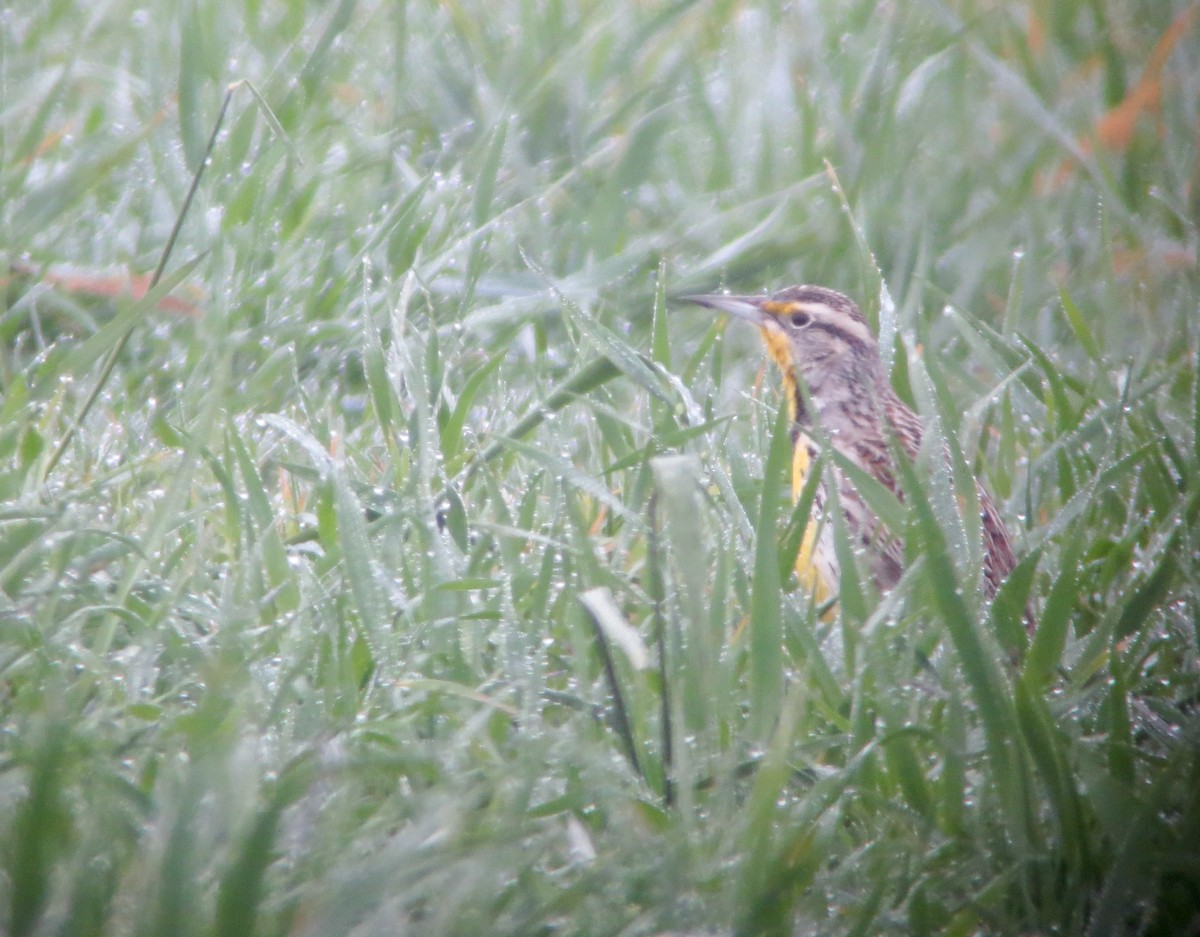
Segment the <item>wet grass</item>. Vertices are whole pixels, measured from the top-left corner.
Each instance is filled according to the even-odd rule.
[[[1184,2],[804,4],[786,10],[742,4],[185,4],[153,12],[116,0],[7,11],[0,51],[0,253],[7,269],[0,320],[0,931],[25,934],[1196,933],[1200,893],[1198,665],[1200,462],[1197,29]],[[816,281],[855,295],[881,333],[895,384],[958,454],[954,478],[921,460],[905,472],[904,514],[911,565],[899,588],[881,601],[851,568],[837,617],[824,621],[791,579],[788,548],[805,513],[785,496],[786,432],[756,338],[669,300],[686,291],[775,287]],[[970,468],[997,492],[1024,560],[994,605],[980,602],[971,524],[955,496]],[[125,277],[154,271],[182,214],[161,288],[138,300]],[[231,103],[190,211],[181,211],[227,90]],[[1020,614],[1031,595],[1041,624],[1027,645]]]

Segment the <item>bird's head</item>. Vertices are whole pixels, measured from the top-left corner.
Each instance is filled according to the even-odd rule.
[[[724,295],[718,294],[681,297],[686,301],[742,319],[758,327],[766,348],[782,373],[794,414],[802,409],[796,387],[796,374],[801,375],[810,388],[823,385],[832,377],[853,377],[858,384],[864,377],[873,380],[879,371],[877,343],[856,303],[839,292],[819,286],[800,285],[790,287],[769,296]]]

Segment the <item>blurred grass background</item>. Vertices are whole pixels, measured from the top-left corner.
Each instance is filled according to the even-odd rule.
[[[0,13],[0,388],[0,931],[10,934],[1200,934],[1199,416],[1197,223],[1200,219],[1200,23],[1187,0],[605,3],[192,0],[175,5],[54,1]],[[849,576],[836,622],[823,622],[788,578],[796,518],[782,493],[780,404],[755,337],[668,301],[691,290],[775,288],[810,281],[851,293],[879,327],[896,386],[997,493],[1026,561],[991,609],[978,601],[971,538],[948,485],[908,478],[911,573],[882,602]],[[145,292],[231,85],[229,110],[166,268],[170,297]],[[1037,637],[1011,665],[1026,594],[1042,617]],[[115,348],[115,369],[76,431],[75,420]]]

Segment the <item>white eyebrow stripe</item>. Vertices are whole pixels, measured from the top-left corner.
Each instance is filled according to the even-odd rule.
[[[812,316],[814,323],[834,331],[840,332],[859,342],[868,343],[873,340],[873,335],[865,324],[857,319],[835,310],[823,303],[797,303],[796,307]]]

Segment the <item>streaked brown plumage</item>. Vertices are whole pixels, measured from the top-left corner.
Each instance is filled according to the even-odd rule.
[[[917,456],[923,434],[922,420],[900,400],[886,378],[875,337],[855,303],[841,293],[818,286],[793,286],[768,297],[712,295],[684,297],[687,301],[749,321],[758,327],[768,351],[781,371],[796,432],[792,479],[793,496],[798,498],[818,449],[810,434],[815,418],[837,450],[903,501],[888,440],[894,437],[910,459]],[[904,549],[899,537],[884,528],[844,474],[834,470],[840,504],[851,532],[866,547],[871,571],[881,592],[893,588],[903,571]],[[836,595],[839,576],[829,525],[821,523],[824,499],[820,491],[795,565],[801,581],[820,602]],[[1014,567],[1015,560],[1008,532],[988,491],[976,481],[983,541],[983,584],[989,599]],[[1033,619],[1029,613],[1026,625],[1032,629]]]

